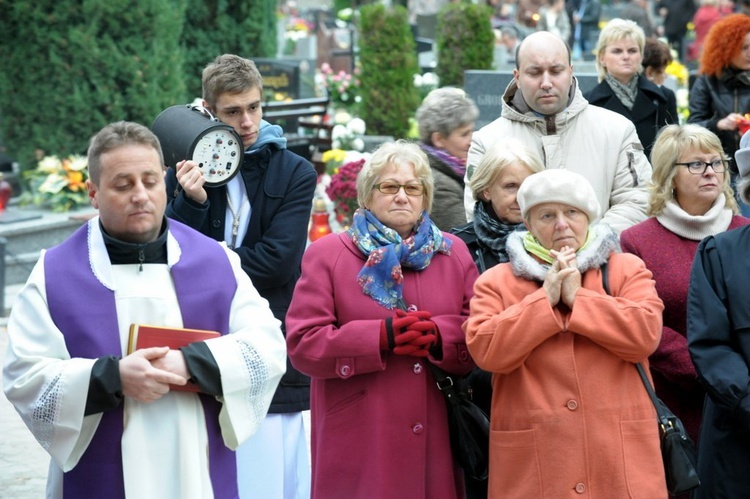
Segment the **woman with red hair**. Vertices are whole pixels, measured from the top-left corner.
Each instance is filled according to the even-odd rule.
[[[700,60],[699,75],[690,91],[689,102],[690,115],[688,121],[705,127],[718,135],[727,157],[733,158],[741,137],[739,124],[744,118],[745,113],[750,113],[750,17],[743,14],[732,14],[718,21],[711,28],[705,40]],[[733,180],[737,175],[736,166],[731,165]],[[747,215],[747,207],[743,205],[743,214]]]

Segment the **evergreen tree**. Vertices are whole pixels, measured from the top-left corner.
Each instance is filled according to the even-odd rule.
[[[187,0],[188,5],[185,28],[183,32],[182,42],[185,52],[186,84],[191,99],[202,96],[201,77],[203,68],[220,54],[231,53],[250,59],[274,57],[277,51],[276,24],[276,0],[228,0],[224,1],[206,0]]]
[[[400,5],[386,9],[383,5],[373,4],[362,7],[360,13],[360,60],[362,71],[361,77],[362,117],[367,125],[368,133],[392,136],[397,139],[406,137],[409,127],[409,118],[413,116],[419,104],[419,93],[414,84],[414,75],[419,73],[415,43],[407,18],[407,10]]]
[[[10,153],[19,159],[23,168],[35,167],[34,151],[39,150],[47,154],[65,155],[85,153],[90,136],[108,123],[120,120],[131,120],[150,126],[156,115],[166,107],[186,100],[183,54],[179,45],[185,14],[185,0],[83,0],[0,0],[0,59],[3,63],[0,79],[0,133]]]
[[[441,86],[463,86],[464,78],[464,71],[468,69],[492,69],[495,39],[491,25],[492,10],[487,5],[481,4],[460,3],[447,5],[439,12],[437,31],[437,45],[438,59],[437,72]]]

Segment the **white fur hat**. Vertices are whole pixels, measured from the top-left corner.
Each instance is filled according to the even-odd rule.
[[[528,176],[522,183],[517,194],[517,199],[524,218],[532,207],[544,203],[559,203],[569,205],[578,208],[587,214],[590,223],[594,222],[599,217],[601,209],[596,194],[587,179],[581,175],[564,169],[550,169]]]
[[[741,177],[744,177],[750,174],[750,131],[746,131],[743,135],[740,142],[740,148],[735,153],[735,160]]]

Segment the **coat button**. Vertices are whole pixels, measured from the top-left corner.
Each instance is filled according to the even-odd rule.
[[[566,405],[567,405],[567,408],[572,411],[576,410],[578,408],[578,404],[577,401],[573,400],[569,400]]]
[[[217,219],[214,219],[212,222],[213,229],[214,228],[220,228],[222,224],[221,220]]]
[[[412,428],[413,433],[418,434],[422,433],[423,429],[423,425],[420,423],[416,423]]]
[[[341,365],[339,371],[341,376],[344,377],[348,377],[351,373],[351,367],[348,365]]]
[[[586,488],[585,484],[581,483],[577,483],[575,487],[575,491],[580,494],[582,494],[584,493]]]
[[[413,366],[413,373],[416,374],[421,374],[423,369],[421,364],[419,363],[415,363]]]

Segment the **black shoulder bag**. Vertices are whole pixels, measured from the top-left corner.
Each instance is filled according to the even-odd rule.
[[[668,492],[673,495],[683,494],[698,487],[700,483],[696,468],[696,453],[695,448],[679,418],[657,397],[641,363],[636,363],[635,365],[657,413],[657,422],[659,426],[660,433],[661,450]],[[607,263],[601,266],[603,286],[607,294],[611,295],[609,285]]]
[[[477,480],[485,480],[488,475],[489,453],[489,417],[471,399],[470,388],[465,377],[461,377],[449,374],[433,364],[428,362],[438,388],[446,399],[450,440],[453,455],[463,469],[465,474]]]

